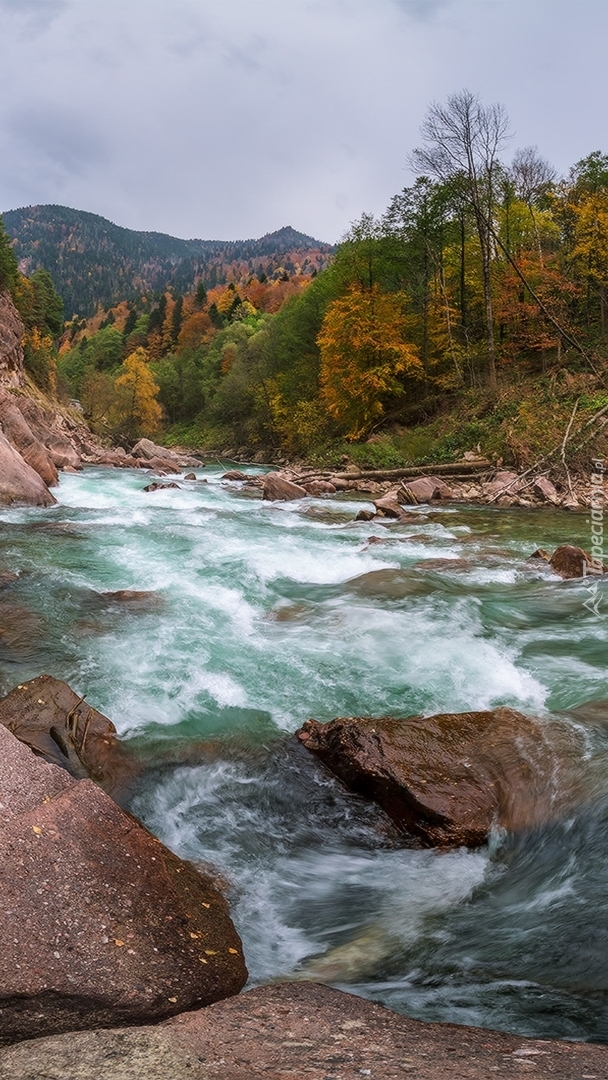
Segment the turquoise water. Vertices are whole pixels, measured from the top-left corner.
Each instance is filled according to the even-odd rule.
[[[62,478],[57,508],[5,510],[0,519],[0,570],[19,576],[0,591],[0,679],[2,692],[45,670],[65,680],[108,716],[139,749],[198,745],[195,763],[150,773],[132,808],[182,856],[212,863],[227,880],[253,983],[309,971],[418,1017],[497,1026],[528,1033],[608,1040],[607,978],[603,967],[608,935],[605,907],[608,804],[602,797],[574,819],[523,838],[498,840],[491,851],[437,853],[404,846],[379,811],[347,793],[288,737],[307,718],[329,719],[341,715],[406,715],[510,705],[541,716],[607,697],[608,586],[600,584],[598,615],[584,606],[590,592],[582,582],[563,582],[525,559],[537,546],[589,542],[586,518],[549,511],[442,508],[416,511],[407,526],[354,523],[362,496],[272,504],[220,479],[222,468],[200,470],[207,482],[146,494],[142,474],[98,468]],[[603,727],[596,724],[589,736],[596,765],[605,754]],[[126,602],[102,594],[124,589],[145,591],[148,595]]]

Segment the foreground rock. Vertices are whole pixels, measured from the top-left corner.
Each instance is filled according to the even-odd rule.
[[[308,495],[305,488],[293,482],[279,472],[272,472],[265,475],[263,479],[263,492],[262,496],[264,500],[275,501],[287,501],[304,498]]]
[[[118,1024],[152,1022],[188,1008],[208,1004],[241,990],[246,977],[241,944],[231,921],[226,902],[208,879],[172,854],[90,780],[74,781],[66,773],[39,760],[5,728],[0,726],[0,893],[4,931],[0,937],[0,1042],[7,1043],[45,1034]]]
[[[416,1021],[349,994],[318,985],[287,983],[270,987],[260,987],[202,1010],[175,1017],[160,1026],[115,1031],[97,1031],[40,1039],[0,1051],[0,1077],[4,1080],[96,1080],[110,1076],[114,1080],[234,1080],[251,1077],[353,1080],[368,1076],[373,1080],[401,1080],[408,1075],[422,1080],[486,1080],[490,1075],[512,1079],[530,1071],[553,1080],[570,1080],[586,1076],[604,1078],[608,1067],[608,1049],[604,1046],[530,1039],[469,1027]]]
[[[46,507],[54,505],[56,501],[46,485],[39,475],[21,456],[14,448],[3,434],[0,434],[0,505],[10,506],[16,504]]]
[[[375,800],[396,824],[432,846],[479,846],[486,842],[494,825],[516,831],[529,829],[556,817],[581,794],[578,764],[584,751],[579,733],[566,724],[537,721],[505,707],[492,711],[405,718],[343,718],[324,724],[309,719],[298,733],[300,741],[352,790]]]
[[[115,726],[108,718],[90,706],[65,683],[48,675],[42,675],[17,687],[0,701],[0,724],[45,761],[66,770],[77,779],[90,778],[101,784],[108,793],[121,802],[127,798],[142,767],[118,739]]]

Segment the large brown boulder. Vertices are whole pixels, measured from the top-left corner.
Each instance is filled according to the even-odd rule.
[[[282,474],[278,472],[272,472],[265,475],[263,479],[263,488],[262,499],[272,501],[288,501],[303,498],[307,496],[307,492],[305,488],[293,482]]]
[[[354,995],[314,984],[285,983],[256,988],[201,1010],[177,1016],[155,1027],[85,1032],[39,1039],[0,1051],[0,1076],[9,1080],[163,1080],[243,1080],[249,1078],[327,1080],[331,1077],[347,1080],[368,1076],[375,1080],[404,1080],[408,1076],[422,1080],[487,1080],[490,1075],[512,1080],[529,1072],[553,1080],[572,1080],[576,1077],[605,1077],[608,1066],[607,1047],[573,1042],[538,1040],[465,1026],[417,1021]]]
[[[8,441],[5,435],[0,434],[0,505],[7,505],[20,504],[47,507],[56,503],[55,499],[40,476],[21,456]]]
[[[341,718],[325,724],[309,719],[297,734],[303,744],[351,789],[375,800],[396,824],[432,846],[478,846],[486,842],[494,825],[511,830],[525,830],[560,815],[560,796],[570,805],[581,782],[577,767],[584,749],[575,728],[556,722],[548,725],[507,708],[492,711],[405,718]]]
[[[65,683],[49,675],[44,674],[18,686],[0,701],[0,723],[39,757],[70,772],[72,776],[79,779],[89,777],[103,786],[106,791],[121,802],[126,799],[143,767],[118,739],[115,726],[107,717],[88,705],[85,699],[76,693]]]
[[[35,470],[47,486],[57,485],[58,477],[57,469],[47,449],[33,433],[17,405],[17,401],[14,395],[5,389],[0,389],[0,426],[11,445],[15,448],[30,467]]]
[[[22,342],[25,331],[24,326],[8,291],[0,289],[0,385],[18,388],[23,386],[25,380],[23,347]]]
[[[560,545],[554,552],[549,561],[552,570],[564,580],[605,573],[605,568],[600,560],[594,561],[593,557],[583,549],[574,545]]]
[[[0,728],[1,767],[0,772],[0,802],[12,812],[0,819],[0,895],[3,929],[0,939],[0,1043],[69,1030],[152,1021],[238,993],[246,979],[241,943],[230,919],[227,903],[209,879],[175,856],[88,779],[77,782],[55,768],[37,760],[4,728]]]

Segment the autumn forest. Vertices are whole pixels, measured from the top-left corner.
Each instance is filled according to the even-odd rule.
[[[202,268],[182,291],[175,282],[100,306],[93,316],[73,314],[63,326],[54,282],[43,268],[26,278],[17,272],[8,235],[0,239],[0,276],[12,290],[27,327],[27,362],[33,379],[65,400],[78,399],[96,431],[123,442],[160,431],[170,443],[264,458],[270,454],[326,460],[346,452],[356,461],[383,464],[447,459],[475,448],[522,465],[562,432],[575,407],[581,419],[608,402],[608,155],[594,150],[561,178],[535,147],[514,151],[505,111],[463,91],[428,109],[419,144],[408,159],[416,179],[394,197],[380,218],[365,214],[354,223],[323,270],[291,251],[270,267],[239,261],[211,279]]]

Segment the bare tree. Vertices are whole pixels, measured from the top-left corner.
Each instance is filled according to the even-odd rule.
[[[444,181],[457,179],[461,180],[466,198],[473,212],[480,245],[487,334],[488,362],[488,382],[492,393],[497,389],[495,344],[491,286],[491,266],[494,247],[492,225],[494,205],[494,192],[498,175],[501,170],[499,155],[509,139],[509,120],[503,107],[498,104],[484,106],[477,95],[465,89],[449,97],[445,105],[434,103],[430,107],[421,129],[424,146],[415,150],[411,158],[415,167]]]
[[[537,147],[526,147],[516,152],[508,174],[516,195],[528,208],[531,217],[541,268],[543,264],[543,257],[541,241],[535,210],[543,198],[554,184],[556,177],[556,171],[539,153]]]

